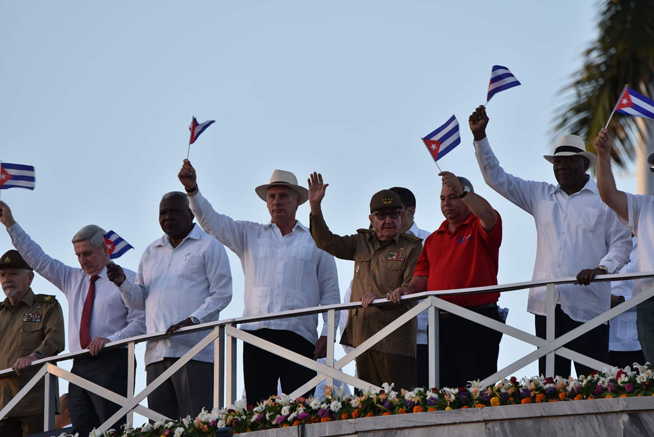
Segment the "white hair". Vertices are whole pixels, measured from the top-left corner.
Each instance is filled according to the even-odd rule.
[[[73,236],[72,241],[74,243],[85,241],[88,241],[90,245],[97,248],[100,247],[104,247],[104,235],[107,233],[104,229],[96,225],[90,224],[92,225],[87,225],[82,228]]]

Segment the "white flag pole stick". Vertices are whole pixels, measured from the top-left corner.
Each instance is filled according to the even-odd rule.
[[[186,160],[188,160],[190,152],[190,145],[191,147],[190,141],[187,148],[187,155]]]
[[[603,129],[607,129],[611,121],[617,107],[620,102],[623,95],[628,86],[628,84],[626,84],[623,89],[619,96],[618,100],[614,106],[606,123]]]
[[[439,165],[437,161],[435,161],[435,163],[439,171],[439,173],[442,173],[442,170]]]

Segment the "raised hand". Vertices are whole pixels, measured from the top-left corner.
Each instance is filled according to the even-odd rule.
[[[609,142],[609,135],[607,129],[602,129],[595,138],[594,143],[594,147],[600,157],[609,157],[611,153],[612,146]]]
[[[108,279],[119,287],[121,286],[124,281],[125,281],[126,277],[122,268],[122,267],[112,262],[111,262],[106,265]]]
[[[6,226],[7,228],[12,226],[15,222],[10,207],[5,203],[1,201],[0,202],[0,222]]]
[[[196,172],[194,168],[188,159],[183,160],[183,165],[178,174],[179,179],[182,184],[187,192],[190,193],[197,191],[197,179]]]
[[[460,196],[465,191],[458,177],[452,173],[447,171],[444,171],[438,174],[441,176],[443,184],[449,186],[453,190],[455,194]]]
[[[310,176],[308,180],[309,194],[309,201],[311,206],[319,206],[325,196],[326,190],[329,185],[324,183],[321,173],[313,172]]]
[[[489,119],[486,113],[485,107],[482,105],[477,107],[474,112],[470,115],[469,120],[469,126],[473,134],[475,141],[479,141],[485,138],[486,134],[485,130],[488,123]]]

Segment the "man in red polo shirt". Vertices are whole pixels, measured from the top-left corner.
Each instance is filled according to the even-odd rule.
[[[429,290],[443,290],[492,285],[497,284],[498,258],[502,235],[501,217],[485,199],[475,193],[470,182],[449,172],[442,172],[443,186],[440,198],[441,211],[446,218],[440,227],[425,240],[423,250],[417,262],[412,281],[408,287],[399,289],[401,295]],[[496,372],[500,341],[502,334],[473,322],[445,312],[440,312],[440,387],[455,387],[464,386],[471,380],[484,378]],[[501,320],[497,303],[499,293],[441,296],[446,300],[497,320]]]

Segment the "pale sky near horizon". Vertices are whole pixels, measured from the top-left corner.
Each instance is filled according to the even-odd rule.
[[[13,209],[15,218],[49,254],[77,267],[69,238],[83,225],[94,223],[117,232],[137,248],[117,261],[135,271],[142,250],[162,233],[157,221],[158,201],[165,192],[182,188],[175,176],[186,153],[190,117],[217,120],[192,147],[190,158],[197,170],[201,189],[216,209],[238,219],[265,222],[270,220],[264,203],[254,194],[254,187],[266,182],[275,167],[293,171],[304,186],[309,172],[320,171],[330,185],[324,204],[325,218],[335,233],[345,234],[367,225],[369,197],[378,189],[398,185],[413,189],[418,201],[416,223],[431,232],[443,221],[439,207],[440,177],[420,138],[455,114],[461,126],[462,144],[439,162],[442,168],[466,176],[503,216],[504,236],[500,254],[499,283],[529,281],[532,273],[536,237],[532,218],[484,185],[475,158],[466,118],[484,100],[492,64],[507,65],[524,85],[496,95],[488,106],[490,142],[505,170],[523,177],[554,182],[551,166],[541,156],[551,150],[554,109],[565,102],[558,93],[582,63],[581,53],[595,36],[599,1],[562,1],[449,2],[429,0],[333,2],[274,1],[110,2],[0,0],[0,150],[1,161],[35,165],[37,180],[36,190],[2,190],[1,196]],[[499,302],[510,309],[508,324],[533,332],[533,317],[526,312],[527,291],[504,294]],[[229,251],[235,296],[220,318],[241,316],[243,306],[243,276],[239,260]],[[500,354],[500,368],[532,350],[528,345],[504,338]],[[33,290],[56,295],[66,311],[65,297],[49,283],[37,277]],[[342,295],[352,275],[352,262],[337,261]],[[620,188],[633,192],[635,183],[629,171],[617,176]],[[0,251],[11,248],[7,233],[0,231]],[[515,375],[534,376],[538,368],[534,363]],[[308,225],[308,207],[299,208],[298,219]]]

